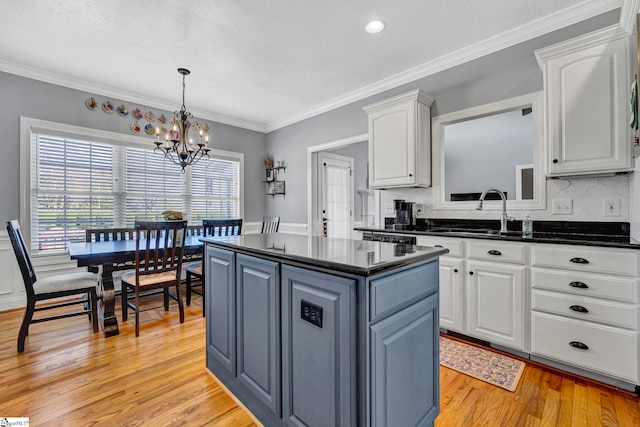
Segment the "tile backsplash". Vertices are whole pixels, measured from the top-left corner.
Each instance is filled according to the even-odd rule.
[[[533,220],[588,221],[600,221],[629,222],[629,175],[619,175],[610,177],[593,177],[547,180],[546,197],[547,201],[545,210],[522,210],[508,209],[509,216],[522,220],[527,211]],[[381,190],[381,217],[394,215],[385,214],[385,205],[393,203],[394,198],[424,204],[425,210],[419,217],[440,218],[483,219],[499,219],[499,212],[495,210],[433,210],[432,188],[403,188],[397,189]],[[552,203],[553,199],[571,199],[573,203],[573,213],[569,215],[558,215],[552,213]],[[620,199],[620,216],[604,216],[604,199]]]

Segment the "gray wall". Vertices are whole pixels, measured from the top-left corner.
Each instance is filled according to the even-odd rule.
[[[267,201],[267,215],[280,215],[283,222],[307,223],[307,190],[306,151],[307,147],[360,134],[367,132],[367,117],[361,107],[376,101],[419,88],[433,96],[436,100],[432,107],[432,117],[442,114],[543,90],[542,72],[533,54],[534,50],[617,23],[619,18],[619,9],[534,39],[398,87],[272,132],[267,135],[267,151],[273,153],[274,158],[283,158],[287,163],[287,197]]]
[[[2,99],[0,106],[0,127],[3,131],[2,145],[4,154],[0,158],[0,201],[0,219],[3,225],[6,220],[19,218],[20,197],[19,192],[20,170],[19,172],[20,116],[24,116],[44,120],[134,135],[129,126],[134,119],[130,115],[123,117],[116,113],[106,114],[100,109],[92,111],[85,107],[85,100],[93,96],[100,104],[108,99],[116,106],[122,103],[128,106],[130,112],[137,107],[144,112],[151,110],[157,115],[163,113],[170,118],[174,113],[131,103],[126,101],[97,95],[21,77],[6,73],[0,73],[0,92]],[[265,135],[262,133],[217,123],[207,120],[198,120],[210,124],[210,139],[214,141],[213,148],[245,153],[245,204],[244,208],[246,221],[259,221],[265,210],[265,198],[263,185],[259,185],[264,178]],[[152,147],[153,137],[149,137],[149,143]],[[176,101],[176,110],[181,106]]]

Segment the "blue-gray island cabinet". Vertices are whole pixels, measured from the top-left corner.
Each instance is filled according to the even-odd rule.
[[[438,256],[446,254],[447,249],[378,242],[323,238],[276,233],[241,236],[204,238],[207,367],[265,426],[399,426],[432,425],[439,410],[439,355]]]

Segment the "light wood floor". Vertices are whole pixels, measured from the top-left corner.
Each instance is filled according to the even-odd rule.
[[[16,341],[23,310],[0,312],[0,417],[29,417],[32,426],[177,426],[254,426],[252,420],[218,385],[205,371],[205,324],[201,312],[200,298],[196,297],[186,312],[185,324],[180,325],[175,305],[169,313],[162,311],[160,301],[152,303],[150,309],[142,314],[140,337],[135,339],[132,320],[120,324],[120,336],[105,339],[102,333],[92,334],[90,322],[86,318],[79,317],[32,325],[24,354],[17,355]],[[441,372],[441,411],[435,426],[640,426],[640,404],[635,396],[534,366],[528,365],[516,391],[513,393],[442,367]]]

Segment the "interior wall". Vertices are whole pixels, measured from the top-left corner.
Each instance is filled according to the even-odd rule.
[[[307,147],[367,133],[367,117],[361,107],[415,89],[421,89],[435,98],[431,111],[432,117],[443,114],[543,90],[543,77],[534,55],[534,50],[544,47],[617,23],[619,18],[619,9],[607,13],[519,44],[361,100],[269,133],[266,137],[267,149],[275,157],[284,159],[288,162],[287,175],[287,197],[268,200],[266,208],[269,215],[280,215],[284,222],[307,223],[307,190],[306,151]],[[548,197],[556,197],[559,191],[548,191]],[[430,203],[431,197],[419,197]],[[621,198],[626,190],[621,189]],[[455,216],[460,216],[460,212],[455,212]]]
[[[130,115],[122,116],[117,113],[107,114],[100,109],[93,111],[85,107],[85,100],[93,96],[99,103],[110,100],[114,106],[125,104],[131,113],[136,107],[145,112],[151,110],[157,116],[163,112],[169,119],[174,113],[117,99],[102,96],[5,73],[0,73],[0,91],[3,101],[0,105],[0,127],[3,131],[3,137],[0,143],[6,156],[0,156],[0,199],[0,219],[4,225],[6,220],[19,218],[20,195],[19,191],[20,173],[19,169],[20,123],[21,116],[132,135],[130,124],[134,120]],[[244,153],[245,168],[244,209],[246,221],[260,221],[265,211],[265,198],[263,186],[258,184],[264,179],[265,134],[214,122],[207,120],[198,120],[208,123],[211,129],[209,133],[213,148]],[[149,146],[154,148],[153,137],[149,136]],[[176,110],[181,105],[177,99]]]

